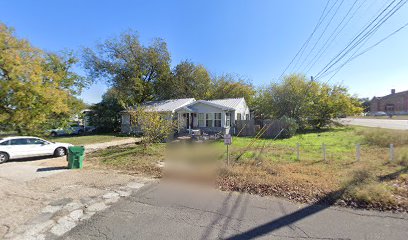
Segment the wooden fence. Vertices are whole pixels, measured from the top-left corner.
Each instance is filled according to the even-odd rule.
[[[244,136],[255,136],[259,131],[263,134],[259,137],[266,138],[274,138],[280,134],[282,130],[282,129],[286,129],[288,127],[287,123],[284,122],[280,120],[271,120],[267,119],[269,120],[237,120],[235,123],[235,132],[234,130],[235,135]]]

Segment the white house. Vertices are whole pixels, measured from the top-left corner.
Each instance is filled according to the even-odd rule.
[[[194,129],[200,129],[205,132],[217,132],[224,131],[230,127],[234,126],[236,120],[250,120],[250,111],[244,98],[236,98],[212,100],[196,100],[193,98],[188,98],[186,99],[178,99],[159,101],[146,102],[143,106],[149,111],[154,111],[162,113],[167,117],[178,121],[178,132],[190,132]],[[133,131],[132,125],[129,112],[132,109],[121,112],[122,116],[122,133],[129,133]]]

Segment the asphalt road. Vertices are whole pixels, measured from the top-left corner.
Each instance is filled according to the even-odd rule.
[[[160,183],[146,186],[127,199],[122,200],[108,210],[98,213],[92,218],[79,225],[62,237],[67,240],[82,239],[256,239],[386,239],[390,240],[401,239],[408,240],[408,214],[404,213],[400,214],[385,213],[324,206],[295,204],[285,200],[231,192],[224,192],[194,187],[178,187],[172,184]]]
[[[349,118],[346,118],[342,119],[337,120],[342,124],[349,125],[363,126],[370,127],[376,127],[390,129],[404,130],[408,130],[408,120],[402,120],[382,119],[361,119]]]

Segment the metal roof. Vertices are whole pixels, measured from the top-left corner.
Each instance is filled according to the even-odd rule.
[[[167,112],[172,112],[177,109],[189,104],[195,101],[195,99],[193,98],[185,98],[183,99],[174,99],[158,101],[153,101],[145,102],[142,106],[147,108],[148,111]]]
[[[226,99],[220,99],[212,100],[208,100],[208,102],[223,106],[228,108],[232,108],[236,109],[239,104],[243,101],[245,101],[244,98],[228,98]]]
[[[226,110],[235,110],[242,101],[245,101],[244,98],[229,98],[225,99],[207,100],[199,100],[197,101],[193,98],[186,98],[182,99],[174,99],[158,101],[151,101],[143,103],[141,106],[146,107],[147,111],[166,112],[173,112],[178,109],[183,108],[186,110],[191,110],[189,107],[197,103],[202,103],[206,104]],[[127,111],[122,111],[125,112]]]

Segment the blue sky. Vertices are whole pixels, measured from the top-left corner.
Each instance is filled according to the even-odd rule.
[[[0,0],[1,11],[0,20],[10,26],[14,27],[18,36],[27,39],[34,45],[45,50],[54,51],[69,49],[79,52],[82,47],[93,47],[96,43],[132,28],[139,32],[142,43],[149,44],[153,38],[158,37],[165,39],[172,57],[172,66],[185,59],[205,65],[212,74],[234,73],[250,79],[255,86],[261,86],[277,79],[313,29],[326,3],[326,0],[261,0],[245,1],[241,0],[171,1],[146,0],[142,1],[50,1],[40,0],[34,1]],[[343,83],[352,93],[364,97],[381,96],[389,93],[391,88],[395,88],[399,91],[408,90],[408,27],[344,67],[329,83]],[[362,7],[329,48],[308,75],[316,74],[374,15],[388,0],[358,0]],[[369,46],[404,24],[408,21],[408,4],[400,9],[372,38],[365,46]],[[88,103],[97,103],[107,87],[104,83],[99,82],[84,91],[81,97]],[[355,0],[345,0],[326,32],[330,33]],[[83,73],[79,66],[76,71]],[[319,31],[314,35],[319,37]],[[331,0],[330,4],[338,1]]]

